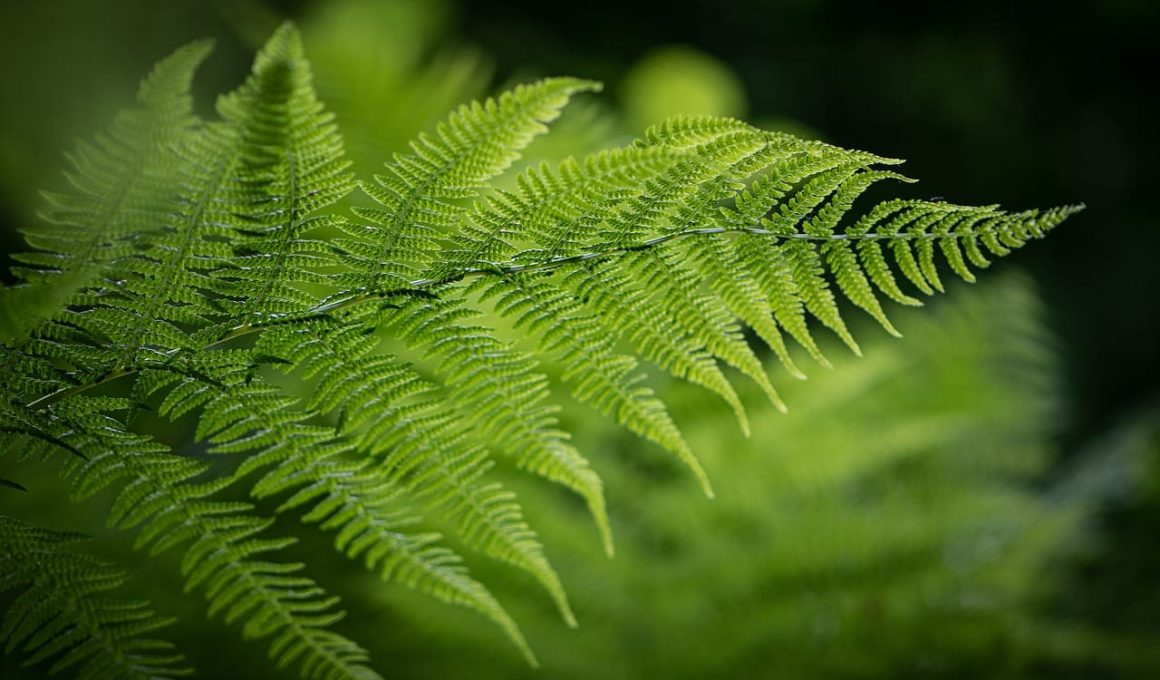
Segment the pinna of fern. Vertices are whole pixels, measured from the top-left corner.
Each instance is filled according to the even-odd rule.
[[[76,501],[112,489],[111,527],[135,532],[140,549],[180,552],[185,583],[204,594],[210,613],[268,644],[271,660],[313,678],[374,677],[366,652],[333,629],[342,616],[337,600],[301,573],[305,565],[274,561],[292,540],[271,535],[272,518],[239,495],[280,499],[280,508],[333,533],[335,548],[383,578],[482,613],[535,662],[518,626],[485,585],[469,575],[466,556],[479,553],[525,572],[548,592],[566,622],[576,624],[565,590],[516,497],[488,476],[490,467],[506,462],[563,486],[584,499],[609,555],[613,547],[601,480],[561,427],[544,361],[560,362],[564,385],[574,397],[687,463],[708,495],[711,484],[666,407],[645,382],[644,362],[721,396],[747,429],[747,415],[724,366],[753,381],[777,408],[785,408],[744,329],[751,328],[792,376],[804,376],[790,355],[790,340],[826,365],[813,335],[811,316],[859,352],[839,307],[838,292],[895,334],[878,296],[917,305],[904,282],[926,295],[942,289],[939,258],[960,278],[1050,230],[1077,208],[1020,213],[896,199],[849,218],[856,199],[877,181],[910,181],[890,169],[900,161],[763,131],[729,118],[679,118],[656,127],[631,146],[522,170],[511,189],[492,186],[575,94],[599,89],[593,82],[569,78],[546,79],[461,108],[386,164],[383,174],[354,182],[337,125],[316,96],[298,34],[287,24],[263,48],[246,83],[218,101],[219,120],[199,121],[192,112],[187,86],[209,46],[195,43],[162,62],[142,87],[140,106],[72,158],[71,194],[53,197],[47,225],[29,233],[32,252],[18,256],[23,289],[63,280],[58,306],[3,345],[2,451],[23,461],[57,458]],[[208,457],[181,452],[134,427],[142,407],[172,420],[191,416]],[[364,197],[349,217],[334,208],[357,186]]]
[[[0,592],[19,591],[0,623],[0,635],[6,642],[6,653],[19,649],[30,652],[29,664],[55,658],[50,673],[77,666],[76,675],[80,678],[172,678],[188,674],[171,643],[141,637],[173,622],[154,615],[145,602],[109,598],[105,595],[128,579],[128,575],[87,554],[67,551],[64,547],[84,539],[80,534],[48,531],[6,516],[0,516]]]

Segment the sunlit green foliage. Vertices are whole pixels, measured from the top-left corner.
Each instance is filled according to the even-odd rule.
[[[1088,654],[1097,640],[1038,609],[1041,579],[1056,564],[1086,513],[1082,503],[1035,488],[1055,458],[1051,438],[1059,404],[1058,370],[1037,301],[1025,279],[1007,276],[976,291],[962,290],[935,314],[901,314],[906,343],[878,340],[867,345],[865,359],[840,358],[834,368],[784,390],[792,408],[781,418],[766,409],[747,440],[727,425],[733,416],[703,392],[674,382],[662,393],[686,432],[716,482],[718,499],[707,504],[677,469],[652,456],[635,464],[610,464],[634,456],[632,441],[599,421],[583,422],[576,433],[602,454],[620,547],[616,560],[602,560],[583,540],[584,518],[561,496],[530,486],[520,493],[529,512],[542,523],[575,600],[581,628],[565,636],[552,632],[546,610],[512,584],[499,592],[525,624],[551,678],[723,677],[861,678],[866,677],[1020,677],[1035,664]],[[463,655],[409,658],[408,664],[418,676],[494,678],[537,677],[492,652],[493,637],[469,620],[452,626],[413,598],[392,598],[400,617],[421,622],[421,636],[467,646]],[[757,387],[739,389],[746,402],[761,397]]]
[[[593,82],[561,77],[520,86],[494,99],[465,105],[358,186],[366,197],[349,218],[336,208],[356,187],[334,119],[317,98],[299,38],[287,24],[263,48],[246,83],[217,102],[218,120],[202,121],[192,114],[188,82],[209,47],[193,44],[163,61],[141,88],[140,105],[72,158],[73,193],[52,197],[48,224],[28,235],[33,252],[19,256],[20,291],[55,282],[67,287],[50,310],[3,345],[2,452],[21,461],[58,460],[75,501],[111,494],[110,526],[135,533],[137,547],[154,555],[177,550],[186,588],[204,594],[210,615],[267,644],[272,662],[312,678],[374,678],[366,651],[335,628],[344,612],[298,563],[277,560],[295,539],[276,535],[265,498],[334,533],[335,548],[382,578],[484,614],[535,664],[523,633],[485,584],[468,574],[461,552],[479,553],[527,574],[545,588],[565,622],[576,623],[564,586],[516,497],[490,471],[500,461],[568,488],[583,498],[608,553],[614,549],[602,481],[561,425],[556,386],[686,464],[710,496],[710,479],[667,406],[646,383],[645,365],[706,388],[727,403],[744,431],[753,429],[729,373],[735,369],[779,408],[784,403],[744,330],[751,327],[793,375],[801,375],[786,338],[826,365],[809,317],[860,351],[840,308],[838,292],[894,333],[877,295],[915,305],[903,282],[926,294],[942,289],[940,260],[961,277],[1052,229],[1076,209],[1015,213],[926,201],[892,200],[849,216],[854,201],[876,181],[907,179],[888,169],[900,161],[763,131],[732,119],[686,116],[655,127],[632,146],[525,169],[508,191],[491,186],[575,94],[599,89]],[[192,421],[196,448],[180,449],[136,424],[146,411],[173,422]],[[540,367],[545,358],[560,364],[559,382]]]

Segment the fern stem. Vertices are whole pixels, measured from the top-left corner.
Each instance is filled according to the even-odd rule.
[[[126,367],[112,370],[89,382],[62,388],[29,402],[26,407],[30,409],[37,409],[73,395],[78,394],[106,383],[138,372],[141,367]]]
[[[978,236],[972,233],[905,233],[887,234],[869,233],[856,235],[836,234],[821,236],[804,233],[781,233],[758,227],[737,228],[713,227],[680,231],[650,239],[634,245],[553,258],[540,262],[521,264],[513,262],[486,267],[472,267],[444,277],[412,280],[407,287],[378,291],[346,292],[334,295],[329,300],[301,313],[290,315],[272,316],[263,323],[237,327],[234,331],[246,328],[257,330],[264,326],[291,320],[300,320],[322,315],[368,301],[406,294],[441,285],[455,283],[473,276],[491,274],[501,276],[523,273],[553,270],[568,265],[647,249],[663,243],[691,236],[722,234],[750,234],[770,236],[776,239],[821,242],[839,241],[914,240],[934,240]],[[232,333],[211,344],[209,348],[237,336]]]
[[[425,278],[411,281],[407,286],[385,290],[347,291],[333,295],[325,301],[302,312],[268,316],[264,319],[235,326],[200,348],[204,351],[272,326],[315,318],[367,302],[424,291],[429,288],[456,283],[474,276],[490,275],[503,276],[522,273],[551,271],[567,265],[611,257],[624,253],[645,250],[667,242],[694,236],[722,234],[750,234],[768,236],[775,240],[823,242],[841,241],[922,240],[956,239],[978,236],[973,233],[880,233],[814,235],[806,233],[782,233],[759,227],[732,228],[726,227],[709,227],[684,230],[652,238],[637,244],[547,259],[541,262],[523,263],[510,262],[489,267],[473,267],[439,278]],[[64,387],[29,402],[27,408],[38,409],[120,378],[140,372],[149,366],[138,365],[114,369],[89,382]],[[165,358],[172,358],[184,348],[173,348],[164,353]]]

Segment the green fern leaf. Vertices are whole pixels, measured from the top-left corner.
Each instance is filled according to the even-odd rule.
[[[547,131],[544,123],[555,119],[572,94],[598,88],[594,82],[562,78],[518,88],[496,100],[463,106],[445,122],[440,124],[433,135],[424,135],[412,144],[412,154],[397,157],[387,168],[388,174],[376,175],[374,183],[362,183],[361,188],[382,207],[354,210],[359,216],[370,221],[372,225],[349,232],[352,240],[339,242],[348,265],[358,274],[350,281],[371,291],[380,288],[385,280],[400,285],[424,274],[436,256],[439,236],[458,226],[464,209],[452,202],[476,196],[482,183],[506,169],[534,137]],[[378,245],[368,250],[367,240]]]
[[[0,639],[6,643],[6,652],[20,651],[28,655],[24,665],[30,666],[52,659],[49,674],[72,668],[79,679],[111,678],[160,680],[188,675],[191,671],[181,665],[183,657],[175,652],[171,643],[144,637],[174,621],[156,616],[145,601],[109,598],[108,593],[124,583],[128,575],[91,555],[69,551],[68,547],[86,538],[80,534],[48,531],[0,514],[0,592],[16,592],[0,624]]]
[[[189,88],[194,72],[210,51],[211,43],[203,41],[183,47],[157,65],[138,91],[139,108],[122,112],[110,128],[91,143],[81,143],[69,159],[72,170],[66,175],[73,190],[70,194],[50,193],[42,225],[26,233],[28,241],[38,252],[22,254],[17,260],[29,266],[16,269],[15,273],[30,281],[49,280],[77,270],[91,271],[131,251],[133,237],[151,229],[167,206],[164,185],[173,166],[172,150],[196,125]]]

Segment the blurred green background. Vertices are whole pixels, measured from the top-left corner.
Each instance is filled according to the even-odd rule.
[[[214,96],[241,82],[255,49],[286,16],[299,22],[324,100],[338,115],[351,157],[364,175],[457,103],[540,75],[578,75],[605,81],[606,94],[578,102],[529,156],[548,160],[625,142],[667,114],[703,112],[743,117],[760,125],[909,160],[905,172],[923,181],[909,195],[1022,209],[1084,201],[1089,208],[1051,236],[997,266],[977,288],[958,286],[917,315],[898,314],[905,340],[874,342],[862,361],[842,361],[833,374],[814,368],[807,384],[783,384],[791,414],[754,409],[755,436],[744,441],[722,409],[678,385],[661,387],[719,488],[717,502],[701,499],[684,473],[580,409],[567,408],[566,421],[605,478],[620,550],[614,561],[604,559],[579,508],[557,494],[512,478],[575,601],[582,628],[568,631],[527,584],[478,564],[524,627],[545,668],[531,672],[494,631],[468,614],[355,576],[318,541],[300,547],[321,582],[341,592],[353,615],[346,625],[393,677],[1160,677],[1160,550],[1160,379],[1160,231],[1152,214],[1156,181],[1160,4],[1147,0],[893,5],[812,0],[665,3],[588,0],[584,3],[391,1],[17,0],[5,3],[0,31],[0,237],[5,258],[20,247],[18,230],[36,220],[37,190],[61,186],[62,151],[106,124],[156,60],[194,37],[214,37],[218,47],[194,86],[207,115]],[[264,677],[260,650],[202,622],[199,603],[166,598],[174,577],[155,565],[141,568],[160,608],[188,621],[173,637],[210,677]],[[20,502],[44,504],[69,527],[100,533],[97,518],[77,519],[49,500]]]

